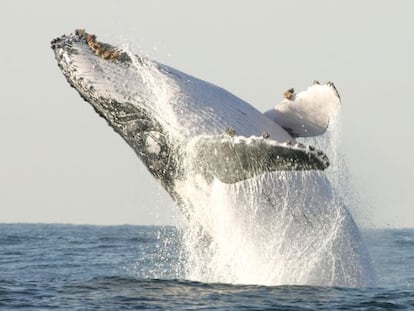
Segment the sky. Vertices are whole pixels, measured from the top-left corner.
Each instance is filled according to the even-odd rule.
[[[0,32],[2,43],[0,62],[1,107],[0,120],[0,222],[34,222],[90,224],[173,224],[177,215],[173,202],[124,142],[67,83],[56,65],[50,43],[53,38],[80,28],[96,34],[100,40],[116,44],[127,44],[131,49],[192,75],[223,87],[263,111],[273,108],[287,88],[304,89],[315,80],[335,82],[342,99],[342,124],[340,149],[345,158],[364,223],[378,227],[414,227],[414,165],[413,126],[414,106],[410,94],[414,87],[414,40],[412,36],[414,1],[220,1],[216,0],[202,1],[34,1],[3,0],[0,15]]]

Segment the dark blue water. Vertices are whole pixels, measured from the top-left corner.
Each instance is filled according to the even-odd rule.
[[[171,227],[119,226],[110,227],[100,226],[53,225],[35,224],[0,224],[0,310],[44,310],[48,309],[69,310],[133,310],[142,309],[165,310],[362,310],[414,310],[414,230],[371,230],[364,233],[379,279],[378,287],[358,289],[302,286],[272,286],[209,284],[188,281],[182,279],[185,267],[180,264],[180,232]]]

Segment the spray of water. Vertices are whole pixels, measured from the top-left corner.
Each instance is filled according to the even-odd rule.
[[[176,182],[175,190],[181,199],[182,210],[185,217],[182,223],[181,253],[179,263],[180,267],[184,267],[179,277],[204,282],[218,282],[240,284],[253,284],[274,285],[291,284],[333,286],[367,286],[375,284],[375,274],[372,270],[367,252],[353,219],[345,206],[346,200],[343,194],[347,183],[343,158],[337,154],[339,119],[332,120],[328,131],[323,137],[311,142],[327,153],[331,161],[331,165],[327,172],[306,171],[288,172],[272,172],[233,184],[225,184],[217,180],[207,180],[191,168],[196,153],[192,146],[179,137],[186,137],[185,120],[176,120],[178,113],[173,109],[187,109],[183,105],[170,103],[180,100],[178,89],[166,76],[162,76],[158,69],[139,62],[134,64],[139,70],[143,82],[150,91],[144,96],[153,98],[148,102],[158,103],[152,109],[155,116],[173,135],[186,157],[187,162],[183,164],[185,173],[183,178]],[[149,67],[142,70],[142,66]]]
[[[342,191],[346,185],[343,179],[343,158],[336,153],[337,133],[338,122],[333,122],[326,136],[321,140],[313,142],[330,153],[331,167],[327,173],[313,172],[281,172],[269,173],[231,185],[224,184],[217,180],[209,183],[189,169],[185,180],[177,184],[177,192],[183,197],[187,207],[187,218],[183,224],[183,246],[182,261],[185,261],[185,278],[205,282],[220,282],[242,284],[256,284],[273,285],[290,284],[336,286],[361,286],[374,285],[375,275],[371,268],[366,250],[354,221],[344,205]],[[191,154],[192,150],[187,150],[187,154]]]

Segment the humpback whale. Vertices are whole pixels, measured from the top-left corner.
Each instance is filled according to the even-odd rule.
[[[287,170],[325,170],[329,165],[329,160],[323,152],[312,147],[297,143],[293,137],[291,124],[284,128],[279,124],[271,112],[263,114],[247,103],[221,88],[188,75],[167,66],[98,41],[95,35],[89,34],[83,30],[78,30],[73,34],[52,40],[52,46],[59,66],[67,80],[79,93],[133,149],[142,160],[150,171],[162,184],[170,194],[174,194],[174,183],[182,174],[182,163],[185,156],[185,147],[190,143],[197,143],[196,149],[200,152],[197,165],[202,173],[209,178],[216,178],[227,183],[233,183],[268,171]],[[160,97],[154,90],[162,94]]]
[[[306,90],[296,94],[293,88],[288,90],[280,104],[264,113],[222,88],[130,51],[97,40],[96,36],[81,29],[57,38],[50,42],[58,65],[68,82],[93,108],[132,148],[150,172],[161,184],[181,208],[182,212],[197,223],[196,229],[186,236],[197,236],[197,243],[189,243],[187,253],[192,255],[191,262],[205,262],[202,266],[192,266],[189,276],[197,279],[208,274],[207,281],[222,282],[280,284],[307,284],[349,286],[372,285],[375,279],[364,244],[350,214],[336,196],[324,174],[330,163],[324,152],[310,145],[305,145],[296,138],[323,135],[340,103],[338,92],[332,83],[321,84],[315,83]],[[206,235],[210,236],[210,243],[204,243]],[[257,280],[258,274],[265,278]],[[218,195],[221,204],[216,204]],[[248,251],[241,251],[249,245]],[[246,258],[246,253],[254,254]]]

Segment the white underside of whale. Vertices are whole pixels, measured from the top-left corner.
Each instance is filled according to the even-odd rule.
[[[187,140],[194,136],[223,134],[229,128],[234,129],[238,135],[247,136],[259,136],[266,131],[273,139],[279,142],[294,141],[292,137],[279,125],[271,120],[251,105],[223,89],[212,84],[198,79],[167,66],[160,64],[148,59],[143,59],[142,63],[135,60],[134,65],[120,72],[116,65],[105,60],[97,58],[84,44],[74,43],[75,47],[82,52],[71,57],[71,63],[76,63],[79,74],[85,79],[97,82],[93,84],[97,92],[115,100],[121,102],[132,99],[144,104],[151,103],[146,108],[154,114],[160,123],[169,127],[180,139]],[[118,80],[122,78],[122,81],[113,81],[111,77]],[[132,60],[136,57],[130,52]],[[129,98],[124,98],[127,93]]]

